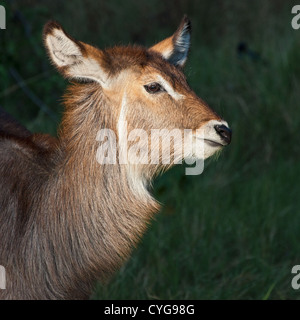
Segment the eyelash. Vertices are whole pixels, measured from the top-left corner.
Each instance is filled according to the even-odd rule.
[[[147,85],[144,85],[145,90],[149,93],[152,94],[154,94],[165,91],[165,90],[159,83],[155,82],[153,83],[151,83]]]

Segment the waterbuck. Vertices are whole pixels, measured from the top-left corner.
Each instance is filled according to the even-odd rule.
[[[57,22],[49,21],[44,27],[44,43],[52,63],[63,76],[73,81],[64,97],[65,110],[57,139],[45,134],[33,134],[19,124],[4,112],[0,114],[0,264],[6,268],[6,290],[0,290],[0,299],[84,299],[89,298],[96,280],[105,280],[122,265],[138,242],[159,207],[149,192],[151,181],[156,174],[183,158],[204,160],[231,142],[231,131],[226,123],[203,101],[190,89],[183,72],[190,45],[190,21],[185,16],[176,32],[170,37],[149,48],[138,46],[121,46],[102,50],[71,38]],[[171,137],[173,143],[169,148],[170,164],[162,161],[166,155],[160,143],[152,142],[151,133],[157,129],[180,132],[182,136],[177,142]],[[155,151],[159,151],[159,161],[144,160]],[[130,133],[137,129],[142,133],[137,140],[129,139]],[[106,128],[114,133],[114,137],[100,135]]]

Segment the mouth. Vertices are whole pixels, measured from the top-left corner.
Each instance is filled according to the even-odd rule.
[[[219,142],[212,140],[208,139],[204,139],[205,142],[209,145],[213,147],[223,147],[226,145]]]

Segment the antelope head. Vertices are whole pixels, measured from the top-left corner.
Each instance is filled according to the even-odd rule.
[[[190,22],[185,16],[176,32],[170,37],[149,48],[136,46],[116,47],[102,50],[77,40],[68,35],[58,23],[52,21],[46,25],[44,32],[44,41],[50,57],[54,65],[66,78],[75,80],[92,82],[91,86],[95,87],[109,106],[110,119],[114,119],[110,125],[116,134],[120,147],[126,145],[128,149],[127,158],[139,154],[138,164],[155,163],[153,171],[157,170],[160,164],[151,161],[151,151],[160,149],[159,160],[163,160],[165,155],[157,140],[151,138],[151,134],[158,129],[163,133],[176,131],[180,137],[173,144],[168,150],[171,160],[170,165],[183,159],[192,158],[204,160],[231,142],[231,131],[226,122],[192,91],[187,82],[183,72],[183,68],[186,62],[190,45],[190,37],[191,27]],[[109,112],[101,109],[101,104],[92,112],[99,113]],[[134,138],[131,132],[135,132]],[[139,141],[135,141],[138,135]]]

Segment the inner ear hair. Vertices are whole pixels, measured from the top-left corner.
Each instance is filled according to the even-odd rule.
[[[56,66],[60,67],[69,66],[79,62],[81,57],[82,59],[84,47],[77,41],[68,35],[63,29],[57,22],[52,21],[47,23],[44,29],[44,41],[50,57]]]
[[[174,49],[168,60],[172,63],[176,65],[183,66],[186,62],[190,47],[191,31],[191,23],[187,16],[185,15],[181,22],[181,23],[179,27],[175,33],[172,40],[173,41]]]

